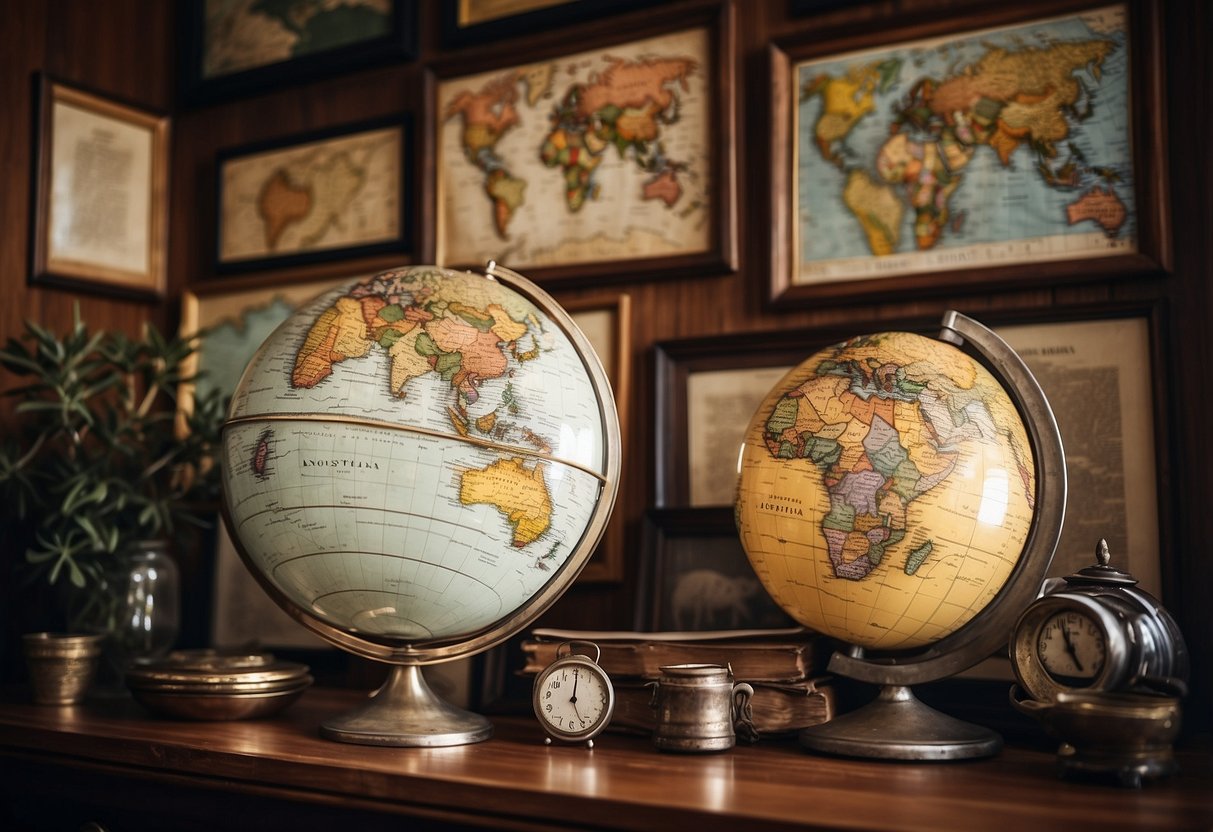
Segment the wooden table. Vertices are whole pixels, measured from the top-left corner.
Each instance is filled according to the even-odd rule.
[[[593,749],[543,746],[536,722],[519,717],[495,718],[496,737],[477,745],[434,749],[395,749],[338,744],[318,738],[317,724],[356,703],[357,694],[313,689],[281,716],[261,721],[185,722],[154,717],[130,700],[65,708],[26,705],[19,690],[0,695],[0,746],[5,828],[79,829],[82,822],[95,819],[106,829],[322,829],[338,830],[443,828],[695,830],[866,829],[894,830],[1003,829],[1016,831],[1213,829],[1213,768],[1208,752],[1182,751],[1180,775],[1149,783],[1140,791],[1057,779],[1054,754],[1010,747],[991,760],[950,763],[889,763],[827,758],[808,754],[791,741],[762,743],[719,754],[689,756],[658,753],[645,738],[606,734]]]

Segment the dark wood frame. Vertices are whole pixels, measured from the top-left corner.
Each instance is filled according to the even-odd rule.
[[[643,553],[644,566],[636,613],[635,629],[641,631],[685,630],[690,628],[682,626],[662,626],[669,623],[666,608],[668,604],[667,592],[671,589],[665,581],[671,547],[678,544],[689,545],[698,540],[715,540],[732,539],[736,544],[740,564],[749,569],[749,563],[739,537],[731,509],[726,508],[651,509],[645,516]],[[740,628],[794,627],[797,623],[780,613],[782,620],[742,623]],[[763,595],[773,611],[779,609],[760,585],[758,591]]]
[[[612,388],[620,427],[621,443],[626,447],[630,437],[631,385],[631,299],[629,294],[616,292],[611,294],[587,296],[565,301],[560,305],[573,317],[580,312],[607,311],[612,317],[612,342],[611,368],[607,375]],[[623,580],[625,533],[622,512],[618,512],[608,525],[598,547],[576,580],[578,584],[595,583],[619,583]]]
[[[214,251],[215,272],[221,275],[264,269],[280,268],[339,260],[346,260],[388,253],[411,253],[413,237],[413,172],[414,134],[411,114],[401,113],[389,117],[332,127],[221,150],[216,156],[215,175],[216,200]],[[397,235],[392,239],[341,247],[322,248],[292,253],[229,261],[222,261],[223,227],[223,173],[227,164],[251,155],[283,150],[310,143],[339,139],[384,128],[395,128],[400,130],[402,153],[398,199],[399,211]],[[357,263],[351,263],[346,271],[352,274],[358,271]]]
[[[642,6],[650,0],[567,0],[554,6],[543,7],[477,23],[465,24],[460,22],[459,6],[462,0],[442,0],[441,15],[443,44],[455,48],[486,43],[587,21],[631,10]]]
[[[416,0],[391,0],[393,13],[389,32],[383,36],[211,78],[202,77],[202,64],[206,39],[205,8],[206,0],[189,0],[179,8],[178,96],[181,102],[189,106],[215,103],[233,98],[261,93],[285,85],[305,82],[391,61],[406,61],[415,57],[417,48]]]
[[[1027,4],[984,6],[963,18],[963,27],[958,27],[955,15],[910,19],[900,28],[815,30],[807,37],[777,41],[769,46],[771,191],[769,205],[770,251],[768,300],[774,306],[799,306],[807,303],[863,301],[877,295],[939,292],[1105,279],[1110,275],[1163,273],[1171,269],[1171,247],[1165,102],[1166,92],[1161,29],[1161,3],[1156,0],[1125,0],[1129,15],[1131,129],[1138,234],[1137,253],[1073,260],[1052,260],[940,272],[920,272],[880,278],[849,279],[806,285],[792,283],[797,257],[793,249],[795,197],[791,187],[794,143],[792,101],[795,63],[872,47],[913,43],[921,39],[1021,24],[1110,4],[1080,0],[1033,1]]]
[[[707,81],[715,106],[709,117],[710,135],[715,142],[711,163],[714,181],[715,202],[710,211],[712,227],[708,250],[702,253],[528,267],[519,263],[527,277],[543,285],[601,284],[605,280],[731,273],[737,269],[736,184],[735,91],[736,66],[732,4],[714,1],[695,4],[692,8],[662,6],[616,17],[609,28],[599,27],[577,41],[577,50],[570,50],[568,37],[541,37],[490,51],[481,56],[464,55],[433,64],[426,74],[426,97],[430,118],[425,142],[426,170],[432,172],[424,188],[434,229],[435,249],[440,242],[438,169],[439,139],[442,123],[437,110],[437,84],[450,79],[551,59],[695,28],[707,28],[714,63]],[[470,267],[484,264],[447,262],[447,267]]]
[[[687,385],[689,376],[697,372],[768,367],[785,364],[790,369],[822,348],[868,330],[912,328],[916,330],[929,329],[931,322],[922,319],[912,322],[882,322],[867,328],[836,326],[813,329],[778,330],[703,337],[661,342],[654,345],[654,485],[655,505],[662,508],[688,507],[690,502]]]
[[[76,85],[70,85],[41,72],[34,77],[34,169],[31,178],[30,266],[29,279],[32,284],[49,284],[122,296],[154,299],[163,295],[166,286],[169,188],[169,117]],[[128,271],[103,264],[52,256],[50,241],[53,193],[54,110],[60,102],[86,111],[91,114],[149,131],[151,135],[151,155],[148,176],[148,268],[146,273]]]

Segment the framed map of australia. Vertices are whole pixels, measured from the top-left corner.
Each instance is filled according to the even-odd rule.
[[[404,115],[385,120],[350,126],[224,151],[218,158],[217,272],[293,265],[410,249],[408,163],[410,123]]]
[[[893,291],[1080,279],[1116,272],[1155,272],[1169,267],[1164,121],[1158,48],[1158,3],[1147,1],[1095,7],[1073,3],[1001,5],[965,20],[982,26],[957,32],[954,22],[937,21],[878,34],[771,46],[772,109],[772,300],[805,302]]]
[[[465,267],[493,259],[542,281],[622,274],[626,275],[733,269],[732,143],[731,83],[725,83],[728,7],[700,25],[686,15],[656,14],[668,23],[642,39],[605,43],[583,51],[547,55],[531,49],[528,63],[468,73],[467,63],[436,69],[436,253],[440,264]]]

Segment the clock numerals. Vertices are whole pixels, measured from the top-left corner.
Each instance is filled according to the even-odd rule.
[[[1086,616],[1074,611],[1064,611],[1051,616],[1042,625],[1036,644],[1041,663],[1050,676],[1058,683],[1069,686],[1084,687],[1093,683],[1103,670],[1107,650],[1103,632],[1096,623]]]

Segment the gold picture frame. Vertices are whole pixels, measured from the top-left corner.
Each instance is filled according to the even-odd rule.
[[[120,295],[159,297],[164,293],[166,280],[169,118],[59,81],[44,74],[37,77],[37,140],[31,251],[31,283],[61,284]]]

